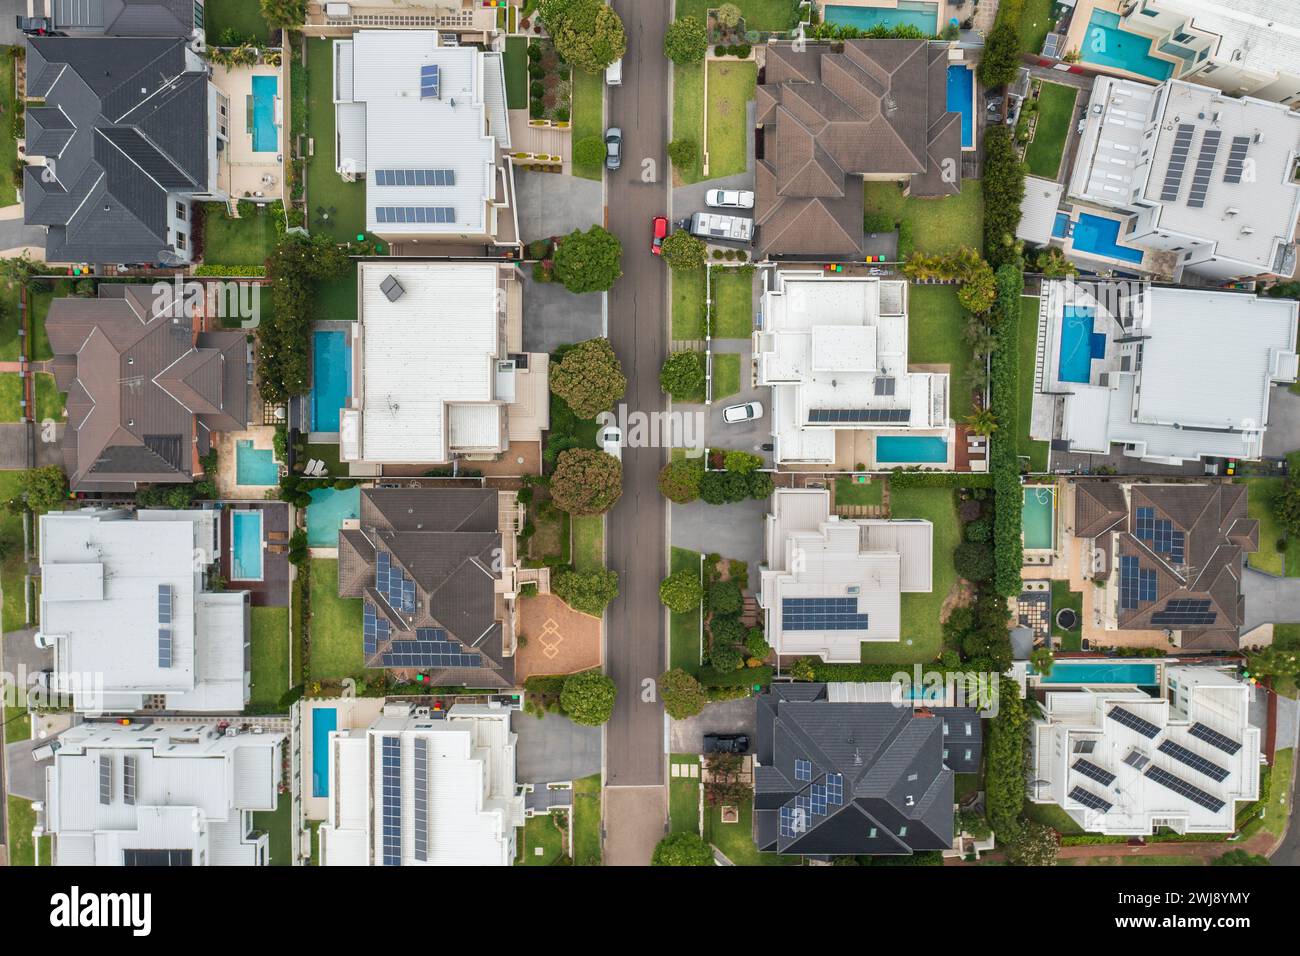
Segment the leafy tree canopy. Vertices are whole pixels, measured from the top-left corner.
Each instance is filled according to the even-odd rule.
[[[573,515],[594,515],[606,512],[615,504],[621,495],[622,466],[618,459],[601,451],[592,449],[571,449],[558,455],[556,468],[551,477],[550,492],[556,506]]]

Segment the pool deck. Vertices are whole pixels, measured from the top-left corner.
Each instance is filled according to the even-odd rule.
[[[218,186],[237,199],[247,197],[267,201],[283,198],[284,121],[287,110],[279,104],[287,103],[287,80],[281,68],[262,64],[231,67],[211,63],[213,84],[230,100],[228,121],[229,143],[219,155]],[[250,123],[248,99],[252,94],[252,76],[275,76],[278,80],[276,116],[278,149],[274,151],[254,151]]]
[[[1094,11],[1101,10],[1119,14],[1123,0],[1078,0],[1060,52],[1081,51],[1087,38],[1087,33]],[[1081,57],[1080,64],[1092,70],[1156,86],[1160,81],[1146,75],[1107,65],[1093,62]],[[1160,51],[1153,45],[1148,52],[1153,59],[1172,64],[1174,68],[1169,79],[1177,78],[1182,61]],[[1130,28],[1126,21],[1120,28],[1136,36],[1151,37]],[[1132,18],[1131,22],[1141,21],[1141,16]]]
[[[959,5],[949,0],[923,0],[931,3],[938,8],[937,28],[940,32],[951,19],[963,22],[972,15],[969,5]],[[888,9],[897,9],[898,0],[833,0],[833,2],[819,2],[819,11],[825,20],[825,7],[830,6]],[[996,10],[996,4],[984,4],[992,7]]]
[[[302,781],[299,797],[305,819],[314,821],[327,819],[329,798],[313,796],[312,778],[313,764],[312,709],[319,707],[336,709],[338,718],[337,731],[363,730],[382,714],[385,698],[338,698],[304,700],[299,723],[300,733],[297,750],[297,759]]]
[[[224,502],[220,520],[220,537],[222,544],[222,553],[219,563],[220,573],[232,589],[249,592],[251,606],[284,607],[289,605],[290,566],[287,555],[288,537],[292,531],[289,518],[289,506],[282,502],[266,502],[252,503],[242,500],[229,500]],[[232,554],[233,536],[231,528],[231,516],[235,510],[261,510],[263,541],[271,546],[263,548],[262,578],[258,582],[232,579]],[[283,540],[269,541],[270,534],[284,535]],[[283,551],[272,551],[272,547],[283,547]]]
[[[226,499],[264,500],[268,490],[279,488],[278,484],[266,485],[240,485],[237,480],[237,443],[242,440],[252,440],[254,449],[273,450],[274,426],[255,426],[245,430],[216,433],[214,446],[218,454],[218,469],[216,478],[219,497]]]

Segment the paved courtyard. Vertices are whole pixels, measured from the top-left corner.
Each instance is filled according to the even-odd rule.
[[[539,595],[520,601],[520,633],[528,640],[517,651],[515,659],[516,680],[520,683],[528,677],[543,674],[568,674],[601,666],[601,621],[595,617],[575,611],[554,595]]]
[[[585,230],[604,221],[602,183],[574,176],[517,172],[515,179],[520,235],[524,242],[568,234],[576,229]]]
[[[512,715],[511,726],[518,736],[516,776],[519,782],[539,784],[580,779],[601,771],[601,728],[578,725],[561,715],[549,714],[540,719],[530,714],[521,712]]]
[[[531,266],[525,266],[520,272],[523,288],[524,313],[528,316],[523,329],[523,346],[525,351],[551,353],[559,346],[605,335],[605,293],[573,294],[557,283],[539,283],[532,279]]]
[[[673,720],[670,725],[670,752],[676,753],[700,754],[704,752],[703,737],[705,733],[734,734],[743,733],[750,737],[751,751],[756,741],[756,701],[752,697],[735,700],[709,703],[699,715],[682,720]]]

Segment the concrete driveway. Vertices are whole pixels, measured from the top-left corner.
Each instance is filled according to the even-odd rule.
[[[33,638],[35,633],[34,629],[19,630],[3,634],[3,670],[5,674],[11,675],[25,687],[32,687],[32,678],[37,672],[51,667],[53,662],[53,649],[36,649]],[[14,598],[21,602],[23,595],[19,594]]]
[[[601,733],[599,728],[578,725],[561,715],[548,713],[542,720],[521,711],[512,717],[512,728],[518,735],[516,776],[519,782],[536,784],[574,780],[601,772]]]
[[[758,564],[765,560],[764,522],[769,506],[767,498],[713,506],[702,501],[671,505],[671,542],[673,546],[707,553],[717,553],[728,559],[747,561],[750,567],[750,591],[756,590],[758,583]]]
[[[585,293],[580,295],[569,292],[559,283],[534,282],[530,267],[526,267],[519,272],[523,285],[523,347],[528,352],[551,352],[559,346],[605,335],[605,293]]]
[[[751,752],[756,739],[756,702],[753,697],[735,700],[709,703],[699,715],[682,720],[673,720],[670,724],[670,748],[672,753],[703,754],[703,736],[707,733],[730,734],[747,734],[750,738]]]
[[[746,139],[747,170],[743,173],[710,179],[694,184],[674,187],[672,199],[674,219],[678,220],[689,217],[693,212],[707,209],[704,200],[705,193],[711,189],[736,189],[755,190],[755,127],[756,105],[754,101],[747,103]],[[735,210],[736,214],[752,218],[754,210]]]
[[[1291,392],[1287,385],[1271,387],[1268,427],[1264,434],[1263,451],[1267,457],[1281,457],[1300,448],[1300,396]]]
[[[575,229],[585,230],[604,221],[602,186],[600,182],[573,176],[537,173],[516,172],[515,178],[520,234],[524,242],[568,234]]]
[[[1300,622],[1300,578],[1276,577],[1248,567],[1244,571],[1242,579],[1242,589],[1245,600],[1246,619],[1242,633],[1246,633],[1263,624]]]

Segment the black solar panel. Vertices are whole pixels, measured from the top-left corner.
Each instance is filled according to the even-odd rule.
[[[437,98],[440,94],[440,69],[438,64],[429,64],[420,66],[421,98]]]
[[[781,600],[783,630],[796,631],[839,630],[868,630],[868,615],[857,611],[857,598],[788,598]]]
[[[379,645],[388,640],[391,633],[391,624],[387,619],[379,616],[375,607],[368,602],[363,605],[363,636],[365,654],[369,657],[377,653]]]
[[[1215,129],[1208,129],[1203,136],[1187,204],[1189,208],[1200,208],[1204,206],[1213,167],[1217,154],[1222,131]]]
[[[455,169],[380,169],[374,171],[375,185],[380,186],[454,186],[456,182]]]
[[[910,421],[910,409],[809,409],[808,414],[808,424],[862,423],[904,423]]]
[[[133,867],[138,866],[159,867],[192,866],[192,850],[186,849],[123,849],[123,866]]]
[[[1205,742],[1230,755],[1235,755],[1241,750],[1241,744],[1223,734],[1216,731],[1201,723],[1193,723],[1189,729],[1190,735]]]
[[[1165,740],[1156,748],[1161,752],[1218,782],[1225,780],[1229,775],[1229,771],[1171,740]]]
[[[435,668],[470,668],[482,666],[481,654],[467,652],[459,643],[446,641],[394,640],[381,658],[384,667]]]
[[[376,554],[376,589],[382,594],[392,609],[406,613],[413,613],[416,609],[416,594],[414,582],[400,568],[393,566],[388,553],[381,551]]]
[[[1069,798],[1090,809],[1105,813],[1113,807],[1112,803],[1081,787],[1076,786],[1069,793]]]
[[[456,207],[436,206],[410,206],[396,207],[382,206],[375,209],[377,223],[411,223],[444,224],[456,222]]]
[[[1114,774],[1095,764],[1083,758],[1078,758],[1073,765],[1074,770],[1105,786],[1111,785],[1116,778]]]
[[[1161,729],[1156,725],[1139,717],[1123,707],[1115,706],[1106,714],[1109,718],[1126,727],[1149,738],[1153,739],[1159,735]]]
[[[1172,791],[1213,812],[1217,812],[1223,809],[1226,803],[1222,800],[1191,784],[1157,766],[1151,765],[1145,772],[1146,777],[1156,783]]]
[[[171,584],[160,584],[158,587],[158,623],[161,625],[166,625],[171,623],[173,599],[173,592]]]
[[[1245,160],[1250,142],[1250,137],[1238,136],[1232,139],[1231,145],[1224,176],[1224,183],[1237,184],[1242,181]]]
[[[1176,200],[1181,186],[1182,176],[1188,161],[1192,139],[1195,131],[1195,126],[1190,124],[1180,124],[1177,129],[1169,163],[1167,168],[1160,198],[1162,201],[1171,202]]]
[[[794,772],[796,781],[811,781],[812,777],[812,766],[811,762],[805,759],[795,759],[794,764]]]
[[[173,660],[173,648],[172,633],[170,628],[164,627],[158,629],[158,667],[163,668],[171,668]]]
[[[843,804],[843,778],[842,774],[836,773],[826,775],[827,800],[829,804],[838,806]]]
[[[137,792],[137,757],[133,754],[124,754],[123,759],[123,802],[128,805],[135,805]]]
[[[101,753],[98,758],[99,804],[106,806],[110,805],[112,801],[112,755],[107,753]]]
[[[400,771],[400,738],[391,736],[382,737],[381,759],[382,763],[382,865],[387,866],[397,866],[401,864],[401,794]]]
[[[428,862],[428,825],[429,821],[428,804],[428,740],[423,737],[416,737],[413,742],[413,783],[414,835],[413,844],[414,856],[417,861]]]
[[[1150,507],[1138,507],[1135,512],[1136,524],[1136,536],[1147,543],[1153,540],[1154,532],[1154,509]]]
[[[1141,603],[1155,600],[1157,595],[1157,580],[1155,571],[1141,568],[1137,556],[1121,556],[1119,560],[1120,568],[1120,609],[1136,609]]]
[[[1210,610],[1212,603],[1208,600],[1184,599],[1169,600],[1163,607],[1152,616],[1152,624],[1161,627],[1207,626],[1213,624],[1217,619],[1217,612]]]

